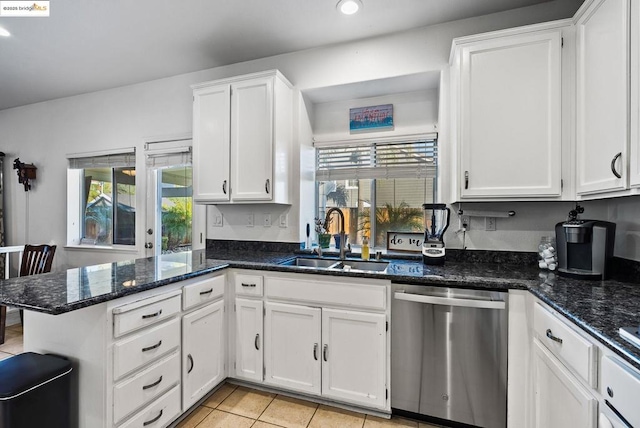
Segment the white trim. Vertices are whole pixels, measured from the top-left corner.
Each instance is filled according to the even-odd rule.
[[[437,132],[431,133],[409,134],[382,137],[373,137],[365,138],[367,137],[339,140],[316,140],[314,137],[313,146],[317,148],[350,146],[369,145],[379,143],[384,143],[388,144],[418,142],[428,140],[435,140],[439,137]]]
[[[67,250],[81,250],[96,251],[115,252],[134,253],[138,253],[137,245],[126,246],[122,245],[109,246],[87,245],[80,245],[68,244],[63,247]]]
[[[66,157],[67,159],[84,158],[104,156],[122,154],[136,153],[136,147],[128,147],[130,148],[125,148],[108,150],[88,152],[76,153],[67,154]]]

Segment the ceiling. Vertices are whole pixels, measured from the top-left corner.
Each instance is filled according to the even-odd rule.
[[[11,33],[11,37],[0,37],[0,110],[47,100],[131,84],[325,45],[345,42],[542,3],[549,0],[363,0],[364,6],[360,13],[350,16],[339,14],[335,7],[337,0],[107,0],[55,0],[50,2],[50,16],[41,18],[9,17],[0,18],[0,25]]]

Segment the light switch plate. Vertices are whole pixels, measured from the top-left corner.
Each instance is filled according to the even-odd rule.
[[[272,226],[272,222],[271,215],[270,213],[264,213],[263,216],[263,226],[266,227],[270,227]]]
[[[494,217],[485,217],[485,230],[488,231],[495,231],[496,229],[496,218]]]
[[[282,228],[287,228],[288,226],[288,215],[286,214],[281,214],[279,217],[279,227]]]
[[[249,227],[254,227],[254,214],[252,213],[248,214],[246,214],[246,226]]]
[[[213,226],[216,227],[222,227],[223,225],[223,217],[222,213],[218,213],[220,214],[214,214],[213,219]]]

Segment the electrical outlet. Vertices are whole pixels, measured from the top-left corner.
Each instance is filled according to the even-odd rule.
[[[263,226],[266,227],[270,227],[272,226],[272,222],[271,215],[270,213],[264,213],[263,216]]]
[[[213,226],[216,227],[222,227],[223,225],[223,216],[220,212],[220,214],[214,214],[213,219]]]
[[[495,231],[496,229],[496,218],[494,217],[485,217],[485,230],[488,231]]]
[[[288,226],[288,215],[286,214],[281,214],[279,218],[279,227],[282,228],[287,228]]]
[[[462,228],[466,229],[467,231],[470,230],[470,217],[468,216],[463,215],[460,219]]]
[[[246,226],[249,227],[254,227],[254,214],[252,213],[248,214],[246,214]]]

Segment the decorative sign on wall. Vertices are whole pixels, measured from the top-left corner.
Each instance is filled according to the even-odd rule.
[[[420,232],[415,233],[407,232],[387,232],[387,250],[406,252],[421,252],[424,238],[424,233]]]
[[[352,108],[350,110],[350,133],[377,131],[384,130],[393,130],[394,126],[393,121],[393,105],[390,104],[366,107]]]

